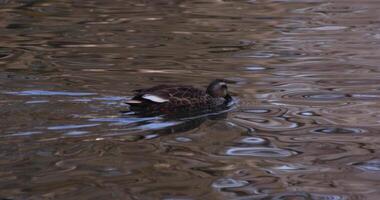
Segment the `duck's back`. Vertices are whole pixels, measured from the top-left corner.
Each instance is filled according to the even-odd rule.
[[[205,109],[209,109],[216,106],[219,104],[223,103],[223,100],[213,98],[203,90],[190,86],[183,85],[179,86],[160,85],[151,88],[136,90],[136,95],[127,103],[131,105],[131,110],[139,110],[151,112],[160,112],[165,113],[178,112],[193,111]]]

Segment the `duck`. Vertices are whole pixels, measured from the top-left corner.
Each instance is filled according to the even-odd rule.
[[[231,103],[233,99],[231,95],[229,94],[227,86],[227,81],[222,79],[216,79],[211,82],[205,90],[188,85],[158,85],[150,88],[134,90],[136,96],[125,102],[129,107],[131,111],[146,113],[155,113],[168,114],[188,112],[209,111],[226,107]]]

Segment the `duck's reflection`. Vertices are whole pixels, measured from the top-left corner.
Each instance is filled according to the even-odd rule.
[[[186,114],[185,113],[173,115],[161,116],[149,116],[138,114],[131,112],[123,113],[121,119],[118,124],[125,122],[132,122],[130,123],[123,123],[128,127],[126,129],[130,136],[126,138],[133,139],[129,141],[135,141],[143,139],[151,139],[159,137],[166,135],[187,132],[193,130],[201,126],[205,122],[209,120],[213,121],[226,119],[228,117],[228,113],[231,109],[221,110],[217,112],[210,113]]]

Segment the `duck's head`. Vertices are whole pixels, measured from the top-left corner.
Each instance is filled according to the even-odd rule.
[[[229,95],[226,81],[221,79],[217,79],[213,81],[212,81],[207,88],[206,93],[215,98],[222,98],[226,99],[226,102],[228,102],[232,100],[232,97]]]

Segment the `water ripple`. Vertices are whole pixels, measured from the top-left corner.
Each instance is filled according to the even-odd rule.
[[[98,126],[101,124],[84,124],[80,125],[69,125],[53,126],[47,127],[48,130],[61,130],[70,129],[85,128]]]
[[[279,148],[263,147],[231,147],[227,149],[225,154],[231,156],[244,156],[263,157],[270,157],[274,158],[281,157],[287,157],[298,154],[296,152],[284,149]]]
[[[36,90],[26,90],[28,91],[10,92],[5,92],[3,93],[12,95],[29,96],[87,96],[96,95],[96,93],[80,92],[73,92],[55,91]]]
[[[363,129],[357,128],[350,128],[332,127],[318,127],[320,128],[316,128],[309,131],[312,133],[316,133],[333,134],[353,134],[366,133],[367,131]]]
[[[355,166],[360,169],[364,171],[371,172],[380,172],[380,160],[376,159],[375,160],[371,160],[364,162],[357,163],[353,164]]]
[[[267,139],[258,137],[246,137],[242,138],[239,142],[241,143],[248,144],[260,145],[264,145],[269,144],[269,141]]]
[[[307,199],[319,200],[378,199],[379,195],[380,70],[379,66],[380,50],[379,17],[380,1],[329,0],[208,0],[194,1],[172,0],[90,1],[0,0],[0,133],[0,199],[235,199],[240,200],[257,199],[274,200]],[[215,113],[192,117],[174,116],[138,116],[134,112],[120,113],[128,108],[122,103],[134,94],[133,90],[163,84],[186,84],[204,89],[211,80],[221,78],[229,80],[228,87],[237,104],[223,115]]]
[[[249,182],[247,181],[242,180],[238,180],[231,178],[221,178],[216,180],[212,183],[212,187],[220,189],[225,188],[234,188],[243,187],[249,184]]]

